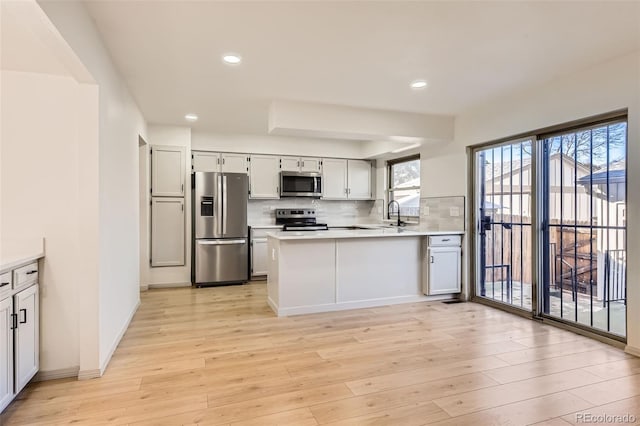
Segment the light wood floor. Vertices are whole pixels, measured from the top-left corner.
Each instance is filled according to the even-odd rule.
[[[64,380],[30,384],[0,419],[2,425],[56,424],[177,425],[290,425],[301,426],[321,424],[371,425],[411,425],[434,424],[463,425],[563,425],[579,423],[575,413],[640,415],[640,360],[599,342],[476,304],[419,303],[277,319],[267,306],[265,283],[254,284],[220,288],[152,290],[142,294],[142,303],[103,378],[86,381]]]

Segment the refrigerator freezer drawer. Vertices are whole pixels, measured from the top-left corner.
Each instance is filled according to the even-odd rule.
[[[215,240],[196,240],[195,245],[195,284],[211,283],[242,282],[248,280],[248,239],[244,238],[237,239]]]

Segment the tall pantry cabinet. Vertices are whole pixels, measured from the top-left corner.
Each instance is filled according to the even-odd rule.
[[[169,146],[152,146],[151,151],[151,267],[174,266],[185,266],[185,194],[187,190],[185,162],[185,148]]]

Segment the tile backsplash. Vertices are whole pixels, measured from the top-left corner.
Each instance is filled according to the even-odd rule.
[[[420,199],[420,223],[423,228],[435,231],[465,231],[465,196],[453,196],[451,197],[432,197]]]
[[[316,208],[317,220],[320,223],[326,223],[330,226],[346,226],[353,225],[357,223],[370,223],[379,222],[382,217],[382,200],[368,201],[355,201],[347,200],[339,201],[323,200],[303,198],[289,198],[277,200],[249,200],[248,205],[248,223],[250,226],[269,225],[275,225],[275,209],[280,208]]]

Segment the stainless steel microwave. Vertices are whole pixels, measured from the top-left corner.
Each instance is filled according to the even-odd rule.
[[[319,198],[322,194],[322,176],[320,173],[312,172],[280,172],[280,197],[314,197]]]

